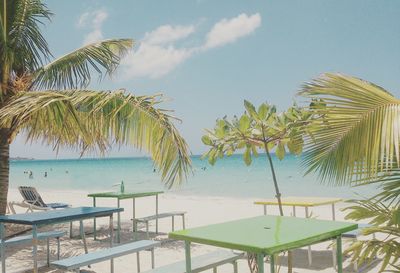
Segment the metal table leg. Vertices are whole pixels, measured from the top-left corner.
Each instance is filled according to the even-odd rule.
[[[88,253],[88,251],[86,239],[85,233],[84,231],[83,220],[80,220],[80,235],[84,245],[84,249],[86,254]]]
[[[110,247],[113,247],[114,228],[113,225],[113,213],[112,215],[111,213],[109,222],[110,236]],[[110,261],[111,273],[114,273],[114,261],[112,258]]]
[[[156,194],[156,217],[157,215],[156,222],[156,234],[158,234],[158,208],[159,204],[158,199],[158,194]]]
[[[37,227],[38,226],[34,225],[32,227],[32,237],[33,253],[34,269],[34,273],[38,273],[37,253]]]
[[[264,215],[267,215],[267,205],[263,205],[264,209]]]
[[[257,257],[258,273],[264,273],[264,255],[260,253],[259,254],[258,252]],[[274,273],[272,270],[271,273]],[[271,262],[273,262],[272,259]]]
[[[133,204],[132,202],[133,208],[133,219],[132,217],[133,221],[132,219],[133,225],[133,239],[135,242],[137,238],[136,229],[136,220],[135,205],[135,198],[131,199],[133,200]]]
[[[337,271],[338,273],[342,273],[343,272],[342,255],[342,244],[341,235],[339,235],[336,239],[336,251],[337,256],[336,260],[337,264]]]
[[[312,259],[311,246],[308,246],[308,260],[310,267],[312,264]],[[310,217],[308,207],[305,207],[305,214],[306,218],[309,218]]]
[[[116,239],[117,243],[120,243],[121,226],[121,219],[120,212],[118,212],[117,217],[117,235]],[[120,200],[121,199],[117,198],[117,207],[120,208]]]
[[[335,205],[333,202],[332,207],[332,220],[335,221]]]
[[[186,273],[192,273],[191,264],[191,255],[190,246],[190,242],[186,241],[185,242],[185,251],[186,267]],[[264,272],[260,272],[258,273],[262,273]]]
[[[96,228],[96,217],[94,217],[93,228],[94,240],[96,240],[96,235],[97,237],[96,231],[97,233]],[[96,197],[93,197],[93,207],[96,207]]]
[[[1,241],[0,252],[2,263],[2,273],[4,273],[6,272],[6,268],[5,247],[4,241],[5,233],[4,224],[2,223],[0,223],[0,237]]]

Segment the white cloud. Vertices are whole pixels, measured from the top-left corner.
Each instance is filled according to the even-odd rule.
[[[205,42],[199,46],[187,47],[177,47],[175,42],[179,40],[186,39],[196,31],[194,25],[181,26],[163,25],[145,34],[137,48],[128,54],[121,62],[122,74],[123,79],[139,77],[159,78],[169,73],[188,59],[195,54],[203,53],[207,50],[233,42],[255,31],[261,24],[261,17],[259,13],[249,16],[246,14],[241,14],[234,18],[230,19],[223,19],[216,23],[208,33]]]
[[[82,14],[78,20],[77,25],[80,28],[87,28],[91,30],[90,31],[87,35],[86,33],[83,44],[87,44],[92,43],[99,41],[103,39],[102,26],[104,22],[108,17],[108,13],[103,9],[99,9],[91,12],[86,12]]]
[[[254,14],[249,16],[243,13],[234,18],[230,19],[225,18],[216,23],[207,35],[207,38],[204,47],[204,49],[212,48],[224,45],[230,43],[234,42],[238,39],[254,32],[261,24],[261,17],[259,13]]]
[[[173,70],[187,59],[194,53],[195,49],[191,48],[177,48],[173,43],[179,40],[186,38],[195,31],[194,25],[182,26],[163,25],[150,32],[147,32],[136,50],[127,55],[122,61],[123,73],[123,78],[138,77],[160,78]]]
[[[190,49],[182,48],[184,49],[178,49],[171,45],[166,47],[145,43],[141,43],[139,47],[135,52],[131,52],[122,62],[124,78],[135,77],[141,77],[158,78],[164,76],[170,72],[192,55],[193,51]]]
[[[147,32],[144,37],[143,41],[149,44],[154,44],[159,45],[176,41],[187,37],[195,31],[195,27],[193,25],[185,26],[180,26],[162,25],[155,30],[150,32]]]

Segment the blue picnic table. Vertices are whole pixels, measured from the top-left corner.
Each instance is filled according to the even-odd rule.
[[[5,238],[5,233],[4,224],[7,223],[26,225],[32,226],[32,241],[33,249],[34,273],[38,273],[37,254],[37,238],[38,228],[42,226],[74,221],[80,221],[80,232],[85,248],[85,252],[87,252],[84,230],[82,221],[86,219],[92,219],[98,217],[110,217],[109,227],[110,225],[110,245],[112,248],[113,242],[113,214],[123,211],[123,208],[97,207],[78,207],[74,208],[68,208],[60,210],[55,210],[40,212],[0,216],[0,239],[1,241],[0,252],[2,263],[2,273],[6,273],[6,267],[5,246],[4,242]]]

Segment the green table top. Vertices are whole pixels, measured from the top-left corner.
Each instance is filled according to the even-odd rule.
[[[357,224],[341,222],[291,217],[271,216],[259,216],[259,217],[244,219],[201,227],[183,230],[169,233],[170,238],[220,247],[239,250],[254,253],[260,253],[270,255],[283,251],[302,247],[333,238],[343,233],[357,229]]]
[[[151,192],[122,192],[124,193],[118,192],[108,192],[94,193],[88,194],[88,197],[103,198],[112,198],[125,199],[142,197],[158,195],[163,193],[163,191],[153,191]]]

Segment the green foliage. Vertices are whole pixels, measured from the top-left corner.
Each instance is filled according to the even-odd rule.
[[[383,202],[378,200],[375,197],[368,200],[350,200],[350,202],[354,204],[345,209],[350,212],[346,215],[346,219],[358,221],[369,221],[371,226],[363,229],[362,234],[366,236],[374,236],[374,239],[361,239],[351,245],[345,252],[353,254],[352,260],[360,264],[365,263],[370,263],[378,256],[382,257],[383,261],[379,272],[385,271],[389,265],[395,268],[400,268],[400,206],[393,207],[389,206]],[[391,272],[400,272],[392,270]]]
[[[318,172],[322,181],[340,185],[349,184],[358,186],[369,185],[378,185],[380,190],[374,197],[364,200],[350,200],[354,204],[347,208],[348,214],[345,218],[357,221],[367,221],[373,226],[363,229],[363,235],[376,235],[374,239],[367,239],[356,242],[346,251],[353,254],[353,260],[359,263],[370,262],[377,256],[382,257],[383,261],[380,271],[399,272],[400,264],[400,128],[400,101],[382,88],[374,84],[352,77],[334,74],[326,74],[320,78],[306,84],[300,94],[312,99],[310,110],[318,118],[307,124],[309,134],[306,138],[305,143],[306,149],[303,164],[308,168],[307,172]]]
[[[266,103],[261,104],[257,110],[253,104],[245,100],[244,104],[246,111],[239,117],[235,117],[229,121],[226,117],[217,120],[216,124],[213,130],[207,130],[207,134],[202,137],[202,141],[205,145],[210,146],[209,151],[202,157],[208,157],[209,163],[213,165],[217,160],[225,155],[229,156],[238,150],[243,150],[243,159],[246,165],[250,165],[252,161],[252,157],[258,157],[258,149],[271,151],[275,149],[275,153],[279,159],[283,159],[286,153],[289,152],[297,155],[302,152],[303,140],[302,135],[304,132],[301,125],[308,120],[311,116],[308,112],[294,105],[286,111],[278,114],[275,107]]]
[[[382,88],[372,83],[353,77],[335,74],[326,74],[312,82],[304,85],[300,94],[313,100],[311,109],[314,115],[320,117],[308,125],[309,134],[305,140],[305,149],[303,165],[307,167],[307,172],[318,172],[322,181],[339,185],[352,183],[352,181],[374,177],[383,172],[394,162],[400,165],[400,129],[398,125],[400,118],[400,101]]]
[[[52,14],[41,0],[5,0],[0,3],[0,129],[7,131],[8,142],[10,143],[20,131],[24,131],[29,141],[41,140],[57,149],[61,147],[76,148],[83,152],[91,150],[98,150],[102,153],[106,152],[111,144],[130,145],[147,151],[160,171],[163,179],[169,187],[183,180],[190,169],[191,162],[187,144],[174,126],[177,119],[171,116],[169,111],[161,109],[157,106],[162,102],[161,96],[137,96],[122,90],[101,92],[83,89],[90,85],[92,74],[97,73],[102,78],[113,73],[119,64],[121,59],[133,46],[132,39],[112,39],[98,42],[84,46],[59,58],[53,58],[46,41],[41,32],[42,26],[49,21]],[[0,183],[8,184],[8,181],[0,180]],[[8,175],[4,175],[5,180],[8,180]]]

